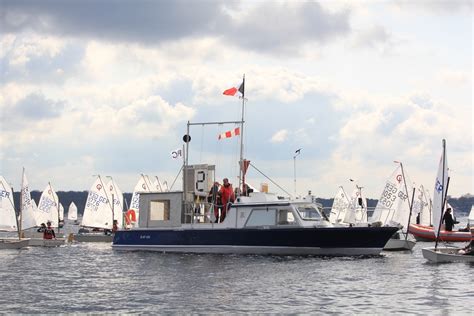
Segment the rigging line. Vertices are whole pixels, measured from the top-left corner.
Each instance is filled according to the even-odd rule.
[[[182,171],[183,170],[183,166],[181,166],[181,167],[172,184],[168,191],[171,191],[173,187],[173,186],[175,183],[178,177]]]
[[[251,166],[257,171],[270,181],[283,191],[290,196],[291,196],[291,194],[280,186],[270,178],[267,176],[261,171],[257,168],[251,163],[250,162],[250,166]]]

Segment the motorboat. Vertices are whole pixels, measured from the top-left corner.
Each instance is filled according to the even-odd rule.
[[[183,159],[182,173],[183,179],[183,187],[182,191],[150,192],[140,192],[138,226],[115,231],[112,247],[117,250],[140,250],[187,253],[214,253],[288,255],[354,256],[361,255],[379,255],[387,242],[399,227],[336,227],[322,214],[322,206],[308,200],[281,199],[275,195],[264,192],[247,193],[244,189],[246,185],[245,177],[250,161],[243,158],[243,143],[245,91],[245,76],[239,90],[242,95],[242,117],[240,121],[187,123],[187,132],[183,137]],[[207,200],[208,195],[215,182],[216,165],[206,164],[189,164],[190,126],[224,125],[223,124],[241,125],[232,130],[218,135],[218,140],[240,135],[239,183],[236,187],[236,198],[222,207],[220,222],[216,222],[215,214],[220,212],[215,202]]]
[[[275,195],[258,192],[245,197],[238,197],[230,207],[224,221],[220,223],[214,223],[210,215],[212,206],[183,203],[183,192],[157,192],[140,194],[140,208],[139,227],[117,231],[114,236],[112,247],[117,250],[142,250],[166,252],[197,253],[221,253],[287,255],[355,256],[362,255],[378,255],[392,235],[397,231],[398,227],[334,227],[322,214],[322,206],[308,201],[280,200]]]
[[[414,236],[417,241],[435,241],[436,239],[434,230],[432,226],[426,226],[418,224],[410,224],[409,228],[409,232]],[[446,242],[469,242],[472,237],[471,231],[447,231],[443,229],[439,233],[439,240]]]

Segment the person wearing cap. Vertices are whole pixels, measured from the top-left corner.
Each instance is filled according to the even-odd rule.
[[[47,226],[43,233],[43,239],[56,239],[55,233],[53,228],[51,227],[51,223],[49,220],[47,223]]]

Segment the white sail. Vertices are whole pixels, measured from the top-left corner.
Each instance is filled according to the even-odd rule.
[[[112,217],[112,211],[111,204],[109,201],[107,189],[105,188],[100,175],[94,182],[89,192],[85,207],[81,225],[87,227],[100,228],[111,229],[113,224]]]
[[[140,193],[143,192],[151,192],[151,189],[148,177],[142,174],[135,187],[132,196],[130,205],[130,209],[134,209],[136,217],[136,221],[138,222],[139,214],[139,203]]]
[[[349,208],[350,202],[350,201],[342,186],[340,186],[334,198],[334,199],[330,214],[329,219],[331,223],[339,223],[343,222],[346,213]]]
[[[439,226],[440,228],[442,215],[444,209],[443,205],[446,194],[447,185],[448,179],[448,166],[446,152],[446,143],[443,138],[443,149],[439,164],[438,170],[435,182],[433,197],[433,209],[432,207],[434,232],[436,237],[438,236]]]
[[[59,205],[59,219],[60,221],[64,221],[64,208],[62,204],[60,202]]]
[[[77,214],[78,210],[77,207],[74,202],[71,202],[68,208],[68,219],[71,220],[77,220]]]
[[[29,185],[24,168],[23,171],[22,183],[21,192],[21,229],[26,229],[34,227],[39,225],[36,220],[37,208],[35,203],[31,196]]]
[[[109,197],[111,201],[113,196],[113,208],[114,220],[116,220],[120,224],[122,223],[123,213],[123,193],[113,179],[110,179],[110,180],[107,185],[108,190],[108,197]]]
[[[6,180],[0,175],[0,231],[18,231],[17,220],[14,206],[13,193],[12,189]]]
[[[468,218],[468,219],[470,223],[473,222],[474,222],[474,205],[472,205],[471,208]]]
[[[40,200],[38,206],[38,210],[36,219],[38,223],[46,223],[50,221],[52,227],[58,227],[59,207],[59,200],[57,195],[51,184],[48,184],[41,194]]]
[[[429,197],[426,190],[423,185],[419,185],[421,186],[417,189],[413,206],[413,213],[414,217],[419,216],[419,224],[426,226],[430,226],[432,223],[430,201]]]
[[[356,185],[356,187],[353,191],[351,196],[349,210],[346,212],[344,220],[345,223],[362,223],[367,222],[367,200],[364,196],[360,187]]]
[[[379,199],[371,219],[372,222],[379,221],[384,225],[401,225],[406,229],[408,225],[410,210],[409,195],[412,190],[405,179],[401,164],[399,164],[389,177],[386,182],[385,186]]]
[[[161,192],[168,191],[167,184],[165,181],[162,186],[158,177],[159,176],[155,176],[155,178],[152,182],[151,185],[151,189],[152,191]]]

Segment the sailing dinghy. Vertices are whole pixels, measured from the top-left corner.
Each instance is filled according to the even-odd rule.
[[[459,261],[474,262],[474,256],[463,254],[461,248],[447,247],[438,247],[438,243],[441,238],[441,229],[443,218],[443,212],[446,201],[449,183],[448,167],[446,151],[446,142],[443,138],[442,145],[442,154],[440,159],[438,171],[435,182],[433,200],[433,223],[434,225],[433,230],[436,240],[435,247],[422,248],[422,253],[424,258],[431,262],[448,262]],[[472,234],[471,236],[470,243],[472,240]]]
[[[109,190],[110,186],[106,187],[103,182],[101,177],[98,175],[89,192],[84,211],[81,224],[82,227],[79,231],[79,233],[73,236],[74,240],[80,242],[112,242],[113,236],[106,233],[112,230],[113,224],[113,220],[116,216],[114,213],[114,204],[116,199],[114,196],[114,203],[111,203],[111,199],[109,197]],[[116,202],[119,203],[120,197],[119,197]],[[121,210],[119,216],[123,216]]]
[[[18,236],[17,238],[0,238],[0,249],[17,249],[29,246],[29,239],[21,239],[20,234],[17,217],[15,212],[13,196],[13,192],[10,186],[3,176],[0,176],[0,231],[9,232],[17,232]]]
[[[77,207],[74,202],[71,202],[68,208],[68,219],[69,221],[73,221],[74,225],[76,225],[78,224],[77,219],[78,221],[78,214],[77,216],[78,211]]]
[[[383,191],[379,199],[371,219],[371,223],[378,223],[384,226],[397,226],[402,228],[392,236],[385,246],[383,250],[412,250],[415,244],[413,240],[408,239],[407,229],[411,216],[411,205],[408,192],[407,182],[405,179],[405,174],[402,162],[396,162],[398,165],[387,180]]]

